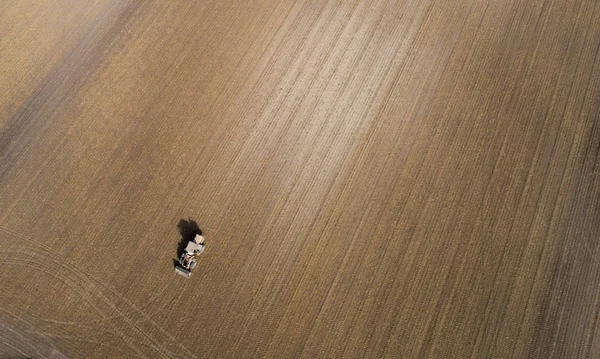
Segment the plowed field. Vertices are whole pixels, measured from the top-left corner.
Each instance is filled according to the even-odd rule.
[[[403,0],[241,1],[26,0],[0,2],[0,358],[253,358],[385,358],[600,358],[600,2],[595,0]],[[196,222],[206,238],[206,248],[190,280],[176,275],[173,266],[180,244]]]

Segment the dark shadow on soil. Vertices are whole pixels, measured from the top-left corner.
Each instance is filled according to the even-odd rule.
[[[178,228],[181,236],[181,239],[178,245],[176,256],[176,258],[180,258],[181,254],[183,253],[186,246],[189,241],[193,240],[197,233],[198,234],[203,235],[198,225],[194,220],[190,219],[187,220],[181,219],[178,224]]]

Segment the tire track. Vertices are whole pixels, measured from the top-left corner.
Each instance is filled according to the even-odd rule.
[[[35,357],[42,358],[48,358],[65,359],[69,356],[57,350],[55,346],[51,343],[42,335],[36,335],[35,328],[32,324],[27,322],[15,315],[0,308],[0,342],[15,351],[27,358]]]
[[[58,262],[52,263],[60,265],[53,266],[47,262],[52,262],[52,257],[43,255],[34,252],[34,250],[29,250],[26,257],[21,251],[10,252],[2,251],[0,254],[7,255],[10,259],[0,259],[0,263],[9,265],[30,267],[34,270],[40,271],[61,282],[78,294],[91,306],[96,310],[118,335],[139,357],[145,358],[149,357],[142,351],[142,344],[149,343],[159,353],[163,354],[163,357],[172,357],[167,355],[154,343],[152,339],[145,340],[133,337],[125,333],[126,328],[121,328],[108,317],[107,312],[116,312],[120,314],[116,318],[125,320],[134,329],[140,331],[138,327],[131,322],[126,316],[120,313],[116,306],[100,293],[93,290],[88,283],[79,283],[76,275],[65,275],[61,272],[66,268]],[[105,304],[109,309],[102,308],[99,303]],[[37,261],[31,258],[38,257]]]
[[[1,227],[0,230],[12,236],[26,241],[34,245],[26,251],[38,257],[38,261],[26,261],[38,269],[46,268],[47,274],[60,278],[68,286],[74,282],[78,287],[72,287],[102,315],[104,322],[113,319],[122,319],[132,329],[136,331],[150,343],[160,353],[165,357],[177,357],[173,353],[166,349],[162,343],[144,330],[130,318],[131,315],[118,308],[116,303],[121,302],[129,308],[129,313],[133,312],[143,317],[146,322],[168,339],[170,346],[174,345],[191,357],[196,357],[190,351],[178,343],[176,339],[165,331],[142,310],[104,283],[93,277],[48,247],[24,236]],[[126,342],[130,343],[126,334],[115,328]],[[109,309],[102,309],[97,304],[97,299],[106,305]],[[39,263],[41,267],[36,267],[34,263]],[[20,249],[25,250],[22,245],[18,245]],[[22,252],[14,252],[16,256]]]

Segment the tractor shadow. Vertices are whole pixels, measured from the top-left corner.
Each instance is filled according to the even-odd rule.
[[[178,224],[178,228],[181,236],[181,239],[178,245],[176,254],[176,258],[180,258],[183,253],[188,242],[193,240],[197,234],[203,235],[198,225],[194,220],[190,219],[187,220],[181,219]],[[177,259],[174,259],[175,264],[179,263]]]

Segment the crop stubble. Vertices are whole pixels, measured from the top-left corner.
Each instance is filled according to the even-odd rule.
[[[595,357],[600,355],[600,254],[598,250],[600,206],[600,5],[592,1],[344,1],[148,2],[99,0],[91,4],[26,1],[0,4],[0,277],[0,357],[182,357]],[[179,239],[177,222],[188,217],[198,221],[207,239],[207,249],[190,281],[174,276],[171,265]]]

